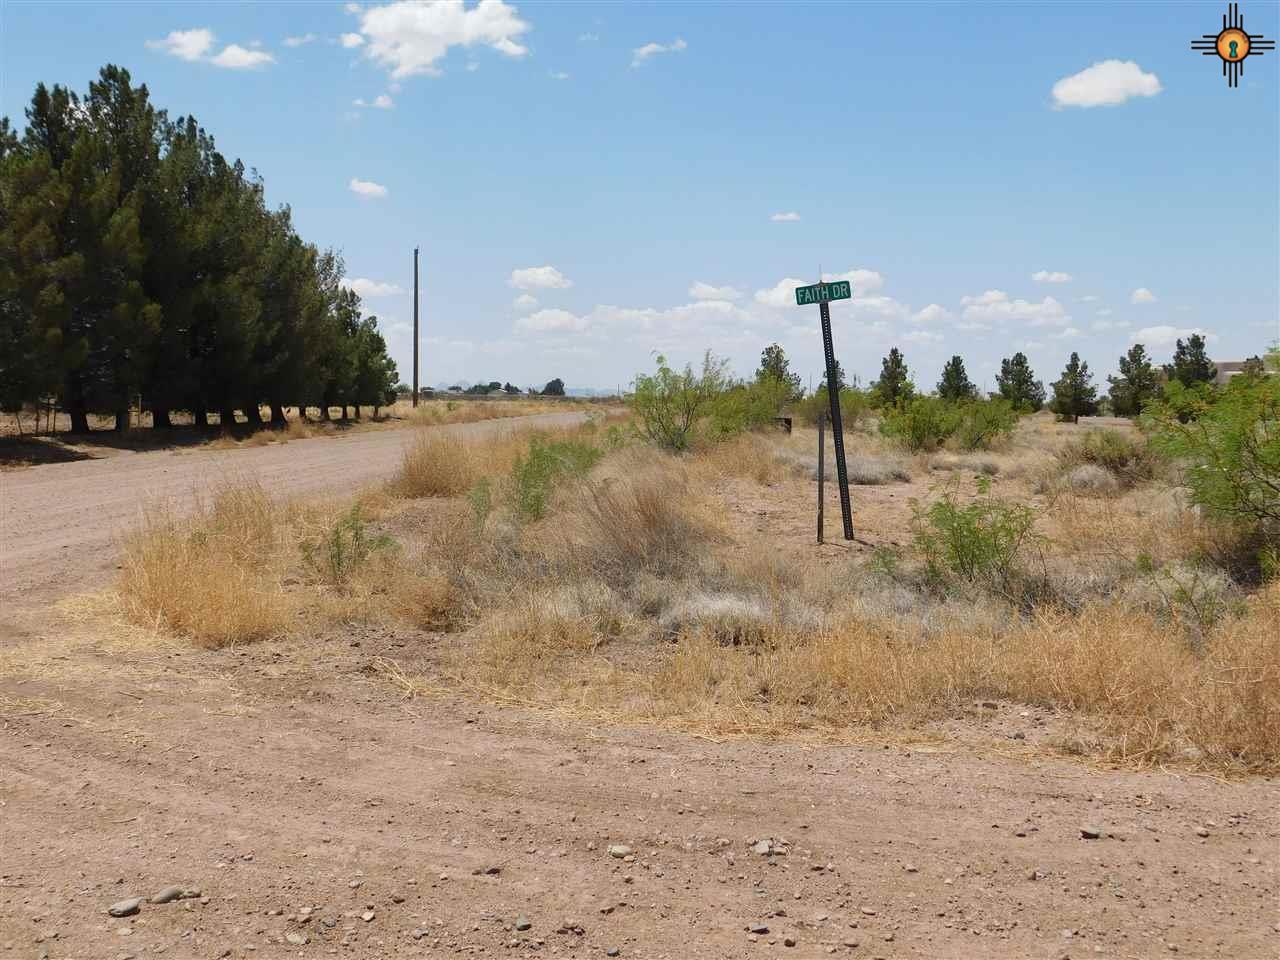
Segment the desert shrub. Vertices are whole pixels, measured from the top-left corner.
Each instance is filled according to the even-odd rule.
[[[401,467],[391,486],[399,495],[409,497],[450,497],[465,493],[475,481],[478,470],[473,452],[466,442],[460,438],[437,430],[426,429],[418,432],[403,453]]]
[[[908,402],[885,413],[880,429],[883,434],[899,442],[912,453],[935,451],[958,430],[961,418],[957,406],[935,397],[916,397]]]
[[[1195,639],[1202,639],[1205,632],[1240,607],[1240,592],[1223,570],[1203,565],[1179,562],[1157,567],[1145,556],[1139,556],[1137,565],[1140,576],[1127,587],[1128,600],[1154,613],[1177,620],[1191,629]]]
[[[711,436],[718,439],[734,436],[748,430],[768,424],[779,414],[789,395],[790,387],[786,382],[773,378],[762,378],[751,382],[734,385],[713,398],[709,406],[709,431]]]
[[[840,406],[843,423],[847,427],[852,427],[867,417],[871,411],[871,404],[868,392],[854,387],[845,386],[840,390]],[[802,423],[813,425],[817,423],[819,415],[829,413],[828,390],[823,384],[813,393],[795,403],[791,408],[793,415]]]
[[[1001,399],[977,400],[962,404],[959,409],[959,422],[954,434],[954,441],[961,449],[969,451],[989,450],[995,445],[1011,436],[1018,422],[1019,416],[1011,402]]]
[[[1082,463],[1069,471],[1064,478],[1072,491],[1079,493],[1097,495],[1109,495],[1118,492],[1120,484],[1114,474],[1104,468],[1092,463]]]
[[[928,506],[918,505],[913,520],[913,544],[932,579],[943,580],[955,577],[966,581],[1004,587],[1012,581],[1017,571],[1020,553],[1036,539],[1032,529],[1035,519],[1034,512],[1028,506],[1003,500],[989,494],[989,482],[979,482],[979,497],[966,504],[960,504],[949,490]]]
[[[849,482],[856,485],[882,485],[894,482],[910,482],[911,475],[905,464],[898,460],[890,458],[860,455],[847,456],[846,466]],[[824,464],[829,478],[834,476],[834,465],[830,462]],[[816,480],[816,460],[814,470]]]
[[[1142,439],[1114,429],[1093,429],[1077,439],[1070,440],[1057,451],[1056,458],[1061,468],[1068,471],[1085,464],[1093,465],[1108,471],[1126,486],[1134,486],[1155,476],[1158,461]]]
[[[556,479],[566,476],[582,477],[597,463],[602,455],[601,450],[580,441],[571,440],[549,441],[535,437],[530,443],[527,455],[516,460],[512,468],[510,494],[512,507],[520,518],[535,521],[543,517]]]
[[[688,448],[700,420],[710,413],[711,405],[728,386],[727,361],[716,357],[708,350],[700,373],[695,374],[690,365],[682,371],[673,370],[662,355],[657,356],[657,369],[653,375],[638,375],[633,382],[632,409],[635,415],[635,429],[642,438],[670,451],[682,451]]]
[[[665,457],[647,466],[634,459],[625,463],[626,472],[585,483],[574,496],[559,505],[553,530],[548,531],[568,564],[585,568],[608,579],[631,581],[641,572],[670,573],[680,571],[702,554],[714,531],[701,512],[701,504],[682,466]]]
[[[330,526],[318,537],[304,540],[301,545],[302,557],[307,567],[323,581],[335,586],[344,586],[375,552],[389,549],[394,546],[394,540],[385,534],[372,532],[362,513],[361,506],[357,503],[336,518]]]
[[[1214,516],[1246,523],[1262,533],[1270,546],[1280,538],[1280,377],[1246,378],[1222,391],[1214,402],[1202,405],[1194,419],[1182,420],[1180,409],[1168,403],[1154,404],[1144,416],[1144,425],[1150,432],[1150,444],[1159,452],[1180,462],[1192,502]]]

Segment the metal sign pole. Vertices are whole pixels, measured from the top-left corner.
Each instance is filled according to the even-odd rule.
[[[413,301],[413,386],[412,407],[417,408],[419,400],[419,264],[419,249],[415,246],[414,253],[414,278]]]
[[[818,491],[817,516],[817,542],[821,545],[824,541],[824,514],[825,492],[825,424],[826,416],[825,412],[819,412],[817,421],[818,435],[818,465],[817,469]]]
[[[844,539],[853,541],[854,537],[844,446],[841,410],[828,301],[824,295],[819,302],[822,334],[827,374],[827,381],[837,475],[841,506]]]

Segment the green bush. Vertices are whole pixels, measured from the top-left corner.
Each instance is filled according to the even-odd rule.
[[[1129,486],[1151,479],[1155,474],[1158,461],[1144,441],[1117,429],[1092,429],[1079,438],[1070,441],[1057,451],[1056,457],[1063,470],[1069,470],[1082,464],[1091,464],[1105,469]]]
[[[709,427],[712,438],[720,439],[735,435],[744,431],[768,424],[780,413],[790,393],[790,386],[783,381],[770,377],[763,377],[751,382],[739,384],[729,387],[713,398],[709,406]]]
[[[673,370],[662,355],[657,356],[657,369],[653,375],[638,375],[633,382],[632,408],[636,416],[636,431],[643,439],[675,452],[688,449],[700,420],[709,414],[712,403],[728,388],[727,361],[716,357],[709,351],[705,354],[701,373],[695,374],[690,365],[682,371]]]
[[[927,452],[937,450],[960,427],[961,417],[958,406],[934,397],[917,397],[907,403],[886,412],[879,428],[884,435],[896,440],[911,452]]]
[[[362,515],[360,505],[356,504],[351,510],[341,515],[324,535],[316,539],[303,541],[301,546],[304,562],[321,579],[335,586],[343,586],[351,577],[375,552],[393,547],[395,542],[388,535],[372,533]]]
[[[1261,534],[1269,546],[1280,542],[1280,376],[1260,378],[1238,378],[1207,403],[1202,393],[1193,417],[1187,417],[1188,406],[1175,400],[1150,405],[1142,420],[1153,449],[1183,464],[1184,481],[1191,491],[1191,500],[1211,515],[1247,524]]]
[[[569,440],[550,442],[535,437],[531,442],[527,456],[517,459],[512,468],[511,500],[514,510],[522,519],[535,521],[544,517],[548,500],[557,480],[565,476],[582,477],[601,459],[602,451],[582,442]]]
[[[842,419],[845,426],[852,426],[867,416],[871,409],[870,399],[867,392],[854,387],[843,387],[840,392],[840,406]],[[811,425],[817,424],[819,414],[829,414],[830,409],[827,389],[823,384],[812,394],[801,399],[790,408],[792,413],[800,422]]]
[[[1010,401],[1002,399],[974,400],[959,407],[959,423],[954,435],[956,444],[966,451],[989,450],[1000,441],[1010,436],[1017,424],[1019,415]]]
[[[944,580],[952,578],[1004,588],[1017,575],[1020,553],[1037,538],[1032,531],[1035,515],[1029,507],[990,496],[990,481],[979,481],[979,497],[966,504],[960,504],[949,491],[926,507],[917,505],[913,521],[913,544],[931,579]]]

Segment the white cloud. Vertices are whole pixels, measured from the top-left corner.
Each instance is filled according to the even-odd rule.
[[[1051,336],[1057,339],[1070,339],[1079,336],[1080,330],[1074,327],[1069,326]]]
[[[945,338],[941,333],[925,330],[913,330],[901,335],[901,339],[905,342],[926,345],[942,342]]]
[[[1091,325],[1091,329],[1095,331],[1102,332],[1118,329],[1123,329],[1129,326],[1128,321],[1115,321],[1103,318],[1094,321]]]
[[[600,38],[598,34],[589,32],[579,35],[578,40],[580,42],[597,42]]]
[[[362,11],[362,6],[354,2],[345,4],[344,11],[350,14],[360,14]]]
[[[418,3],[411,0],[398,1],[370,8],[361,13],[360,32],[367,42],[365,55],[390,71],[398,79],[420,74],[437,75],[440,71],[437,63],[454,46],[471,47],[483,44],[513,58],[525,55],[529,51],[516,40],[530,29],[529,24],[519,18],[516,9],[500,0],[484,0],[468,8],[461,0],[440,0],[434,3]]]
[[[516,326],[521,329],[536,332],[578,331],[584,330],[590,321],[589,317],[576,315],[568,311],[560,309],[543,309],[528,316],[517,319]]]
[[[847,281],[851,284],[851,292],[854,297],[859,297],[882,288],[884,283],[883,276],[876,271],[864,269],[854,269],[843,273],[835,274],[823,273],[824,282]]]
[[[1140,287],[1133,291],[1130,298],[1130,302],[1134,304],[1152,303],[1157,301],[1156,296],[1148,289],[1144,287]]]
[[[797,212],[791,211],[789,212],[781,212],[772,214],[769,219],[773,222],[797,222],[801,220],[800,216]]]
[[[1041,270],[1032,274],[1032,280],[1036,282],[1059,284],[1070,282],[1073,278],[1070,274],[1059,271],[1053,271]]]
[[[290,48],[297,48],[311,43],[319,38],[315,33],[307,33],[303,35],[286,37],[283,41],[283,45]]]
[[[1089,303],[1095,302],[1099,300],[1099,297],[1095,295],[1087,295],[1078,298],[1078,302]]]
[[[539,301],[532,295],[526,293],[520,295],[513,300],[513,307],[518,310],[523,311],[530,310],[538,305]]]
[[[352,278],[343,284],[362,298],[385,297],[390,296],[403,295],[407,293],[405,289],[393,283],[380,282],[365,278]]]
[[[383,94],[375,98],[373,101],[369,102],[359,98],[353,101],[353,105],[360,107],[371,107],[381,109],[390,109],[395,105],[392,99],[389,95]]]
[[[687,47],[686,43],[681,37],[668,44],[662,44],[651,42],[633,50],[633,58],[631,64],[633,68],[641,65],[653,56],[666,53],[684,51]]]
[[[1048,295],[1040,303],[1019,299],[1010,299],[1006,292],[998,290],[989,290],[980,295],[962,297],[961,302],[965,308],[962,315],[965,320],[978,322],[1019,320],[1028,322],[1029,326],[1066,326],[1070,320],[1061,303]]]
[[[1102,317],[1107,317],[1113,315],[1113,310],[1109,308],[1101,308],[1096,311],[1097,316]]]
[[[1051,90],[1056,107],[1090,107],[1119,105],[1134,97],[1151,97],[1161,92],[1162,88],[1158,77],[1152,73],[1145,73],[1135,62],[1110,59],[1095,64],[1080,72],[1057,81]]]
[[[693,300],[712,300],[735,301],[741,298],[741,292],[729,285],[718,287],[699,281],[691,285],[687,293]]]
[[[264,51],[247,49],[236,44],[229,44],[221,52],[209,61],[217,66],[232,69],[253,69],[276,61],[274,57]]]
[[[379,198],[385,198],[388,194],[388,189],[384,186],[374,182],[361,180],[357,178],[352,178],[349,183],[349,189],[353,192],[364,197]]]
[[[897,316],[905,312],[900,304],[888,297],[869,297],[865,295],[881,288],[884,282],[883,276],[874,270],[855,269],[839,274],[823,273],[824,281],[847,280],[851,285],[852,299],[849,304],[865,311]],[[795,287],[809,285],[814,281],[791,278],[784,278],[771,288],[758,290],[754,296],[756,302],[766,306],[781,308],[795,305]]]
[[[1170,325],[1158,325],[1139,329],[1131,335],[1130,342],[1143,344],[1152,347],[1172,347],[1178,339],[1185,339],[1196,333],[1202,336],[1211,343],[1217,340],[1217,336],[1199,327],[1185,328],[1177,328]]]
[[[362,46],[365,42],[364,38],[361,34],[353,32],[347,32],[340,35],[339,40],[341,46],[347,49],[353,49]]]
[[[202,60],[212,47],[215,37],[212,31],[206,28],[198,28],[190,30],[170,32],[163,40],[145,42],[148,47],[191,62]]]
[[[479,69],[479,62],[472,61],[467,63],[465,68],[467,72],[473,72]]]
[[[561,80],[561,81],[570,79],[570,74],[563,71],[550,71],[549,75],[552,79]]]
[[[274,57],[265,51],[247,48],[236,44],[228,44],[216,56],[210,56],[215,38],[214,33],[205,27],[190,30],[170,32],[163,40],[146,42],[148,47],[189,62],[205,62],[228,69],[250,69],[276,62]]]
[[[912,322],[918,324],[925,324],[942,322],[953,318],[953,314],[939,304],[931,303],[916,313],[912,318]]]
[[[513,270],[509,281],[510,285],[522,290],[541,289],[565,289],[573,286],[572,282],[553,266],[545,266],[524,268]]]

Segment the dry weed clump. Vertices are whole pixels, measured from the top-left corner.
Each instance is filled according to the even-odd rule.
[[[179,518],[170,507],[158,506],[146,511],[141,526],[123,541],[119,593],[128,617],[141,625],[162,627],[210,648],[282,635],[293,617],[295,606],[281,587],[277,566],[287,563],[289,554],[274,504],[261,488],[251,483],[228,487],[188,517]]]
[[[396,494],[406,497],[452,497],[465,493],[480,475],[473,444],[460,437],[432,430],[419,431],[405,449],[400,469],[391,485]]]
[[[686,568],[716,535],[714,521],[695,492],[688,468],[670,455],[647,452],[625,454],[608,463],[588,483],[577,485],[558,498],[555,517],[544,525],[539,537],[550,555],[567,568],[588,571],[608,580],[627,580],[642,572],[674,573]]]

